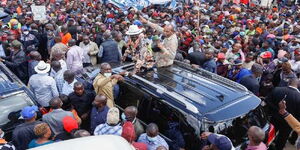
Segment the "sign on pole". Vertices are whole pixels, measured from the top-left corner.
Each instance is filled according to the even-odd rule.
[[[36,20],[46,20],[46,10],[45,6],[31,6],[31,10],[33,14],[33,19]]]

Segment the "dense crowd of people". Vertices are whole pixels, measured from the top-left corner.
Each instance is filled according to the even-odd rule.
[[[122,82],[125,76],[130,76],[136,73],[153,69],[170,67],[176,61],[181,61],[189,64],[195,69],[201,68],[239,83],[258,96],[264,101],[270,117],[270,122],[274,125],[278,135],[274,142],[277,150],[282,150],[288,140],[300,150],[300,141],[296,141],[300,126],[300,115],[299,111],[300,101],[299,83],[298,79],[300,74],[300,9],[297,1],[274,1],[270,8],[261,7],[257,1],[206,1],[185,3],[177,1],[177,7],[172,9],[159,5],[152,5],[141,10],[134,8],[123,10],[109,3],[105,4],[98,0],[79,1],[57,0],[43,1],[45,0],[25,1],[11,0],[2,2],[1,6],[9,16],[0,21],[0,62],[4,63],[23,82],[27,84],[36,97],[39,108],[35,106],[29,106],[22,109],[21,114],[26,123],[21,124],[13,131],[12,142],[6,142],[3,138],[5,133],[0,129],[0,150],[22,150],[52,143],[86,136],[109,135],[121,136],[138,150],[160,150],[169,149],[170,145],[159,135],[159,127],[154,123],[150,123],[145,129],[136,117],[138,113],[136,106],[128,106],[121,114],[115,104],[114,99],[118,92],[118,82]],[[203,132],[198,138],[210,141],[202,149],[212,149],[229,150],[234,148],[229,138],[223,135],[207,132]],[[248,133],[249,142],[244,148],[248,150],[264,150],[268,148],[264,143],[265,134],[261,128],[256,126],[248,126]],[[83,82],[75,77],[83,72],[83,68],[96,65],[100,66],[101,71],[93,81],[94,91],[86,90]],[[123,72],[119,74],[112,74],[112,68],[128,62],[135,62],[135,68],[133,72]],[[41,6],[46,6],[46,20],[33,20],[32,5]],[[178,140],[177,149],[184,149],[184,140]],[[37,120],[38,116],[42,119]]]

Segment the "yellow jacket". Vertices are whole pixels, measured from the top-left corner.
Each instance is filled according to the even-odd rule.
[[[107,105],[110,109],[111,108],[114,106],[114,102],[113,89],[114,85],[118,82],[118,80],[109,78],[106,77],[101,74],[97,75],[93,82],[93,86],[97,95],[102,94],[106,96],[107,98]]]

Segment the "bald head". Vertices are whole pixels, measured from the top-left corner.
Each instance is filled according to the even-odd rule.
[[[62,104],[63,104],[61,99],[58,97],[51,99],[49,103],[49,105],[50,105],[52,109],[57,109],[61,108]]]
[[[134,106],[130,106],[126,107],[124,112],[126,117],[127,122],[128,121],[132,121],[131,122],[135,119],[138,112],[137,108]]]
[[[107,97],[105,95],[99,94],[101,95],[97,95],[94,100],[93,103],[93,105],[99,109],[101,109],[105,107],[107,103]]]
[[[154,123],[150,123],[147,127],[146,131],[148,136],[152,137],[156,137],[158,135],[159,131],[158,126]]]
[[[63,40],[62,39],[60,36],[56,36],[54,40],[55,40],[55,43],[59,43]]]
[[[250,140],[250,142],[253,142],[253,144],[258,145],[262,142],[263,142],[263,141],[265,137],[265,132],[260,128],[256,126],[253,126],[249,128],[248,132],[248,136]]]

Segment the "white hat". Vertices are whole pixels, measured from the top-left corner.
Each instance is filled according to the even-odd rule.
[[[135,25],[130,25],[128,31],[125,33],[128,35],[136,35],[142,33],[143,30],[137,27],[139,26]]]
[[[119,109],[115,107],[111,107],[113,108],[110,108],[107,114],[107,122],[108,124],[117,125],[115,124],[119,123],[120,120],[119,115]]]
[[[34,68],[36,72],[41,74],[46,73],[48,73],[49,72],[51,67],[50,68],[50,64],[43,62],[45,61],[40,61],[37,66],[34,67],[36,68]]]

